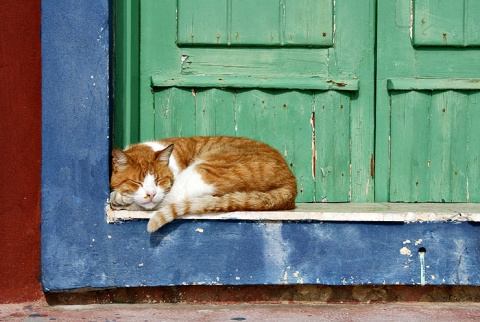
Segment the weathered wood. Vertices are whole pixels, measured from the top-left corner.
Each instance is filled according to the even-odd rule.
[[[329,79],[314,76],[308,77],[244,77],[225,75],[212,76],[188,75],[183,75],[176,77],[169,77],[154,75],[152,77],[152,87],[187,87],[198,88],[254,88],[277,89],[321,90],[354,91],[359,89],[358,80],[353,79],[349,80]]]
[[[284,20],[285,18],[284,41],[285,45],[328,46],[333,46],[334,42],[334,27],[333,20],[334,1],[330,0],[284,0],[285,6]]]
[[[260,46],[333,46],[333,0],[305,0],[299,1],[277,0],[271,0],[259,2],[254,0],[231,1],[215,0],[207,3],[189,0],[178,0],[178,19],[177,44],[181,46],[247,46],[251,45]]]
[[[333,202],[350,201],[352,196],[350,140],[351,118],[350,96],[346,92],[326,91],[314,92],[306,91],[252,90],[169,88],[155,92],[155,134],[157,138],[177,136],[208,135],[227,135],[249,137],[267,143],[279,150],[284,156],[298,180],[299,194],[297,201],[302,202],[327,200]],[[337,130],[331,131],[333,125]]]
[[[375,18],[377,14],[376,1],[335,1],[335,23],[336,27],[335,44],[335,51],[329,50],[329,58],[335,62],[328,65],[331,73],[335,73],[338,68],[341,72],[354,73],[358,75],[360,88],[358,92],[351,93],[350,110],[351,182],[351,202],[373,202],[376,180],[372,172],[372,162],[374,150],[375,100],[375,77],[374,73],[376,64],[374,60],[375,34],[370,32],[375,29]],[[363,48],[358,50],[352,51],[351,48]]]
[[[410,79],[387,79],[387,88],[390,90],[432,90],[480,90],[480,78],[470,79],[458,79],[422,78],[414,78]]]
[[[316,189],[316,201],[344,202],[351,201],[351,175],[350,171],[351,163],[350,134],[350,96],[335,92],[330,91],[323,94],[315,96],[315,132],[316,156],[315,154],[317,188]]]
[[[466,189],[467,200],[470,202],[480,203],[480,184],[474,184],[480,182],[480,161],[478,157],[480,154],[480,132],[479,134],[480,114],[478,111],[480,104],[480,92],[477,92],[469,96],[469,104],[467,108],[466,124],[465,125],[467,129],[467,158],[466,162],[467,166],[466,173],[467,178]]]
[[[177,40],[177,45],[191,45],[220,44],[225,45],[230,42],[229,27],[231,23],[229,20],[229,7],[232,1],[223,1],[215,0],[206,2],[191,0],[178,0],[178,6],[177,13],[178,17]]]
[[[378,32],[377,55],[376,154],[375,164],[376,180],[376,201],[428,202],[471,202],[479,199],[477,191],[471,193],[472,180],[478,180],[478,148],[469,143],[479,135],[478,128],[472,127],[471,119],[479,118],[478,93],[480,89],[480,56],[476,48],[456,48],[443,46],[469,46],[474,44],[464,40],[478,22],[472,22],[471,12],[465,9],[471,5],[473,12],[480,7],[471,1],[458,2],[436,1],[413,1],[413,35],[408,22],[412,13],[407,1],[399,0],[394,7],[393,1],[378,1],[378,23],[383,28]],[[436,45],[427,48],[423,45]]]
[[[140,53],[139,32],[139,1],[114,1],[115,21],[115,40],[121,40],[116,42],[114,61],[115,66],[114,91],[115,125],[114,132],[114,145],[124,147],[139,140],[139,111],[138,107],[139,101],[139,57]]]
[[[275,98],[275,127],[277,130],[275,134],[276,146],[284,156],[288,164],[296,177],[298,190],[297,202],[307,202],[315,199],[316,188],[315,179],[313,173],[313,167],[312,154],[317,152],[312,146],[313,132],[311,119],[315,103],[315,97],[314,93],[307,91],[300,91],[296,92],[286,91],[280,91]]]
[[[232,15],[231,22],[231,35],[230,42],[235,44],[258,45],[266,46],[271,45],[281,45],[280,21],[281,13],[279,0],[265,0],[260,2],[255,0],[231,0],[231,11]]]
[[[418,0],[413,2],[413,44],[417,46],[480,46],[480,40],[478,32],[480,25],[477,18],[480,14],[480,6],[477,1],[473,0],[467,1],[458,1],[454,2],[446,0],[440,0],[432,2],[425,0]]]
[[[140,3],[140,42],[142,45],[140,52],[139,71],[139,95],[140,99],[138,111],[139,115],[139,128],[140,130],[139,141],[152,140],[158,138],[156,131],[156,119],[155,110],[153,105],[158,103],[154,99],[150,85],[151,81],[151,75],[159,70],[163,71],[171,69],[180,69],[181,59],[181,52],[178,47],[174,46],[167,49],[163,45],[167,43],[175,44],[176,36],[171,27],[176,25],[176,1],[168,1],[142,0]],[[154,14],[154,12],[162,12],[161,18]],[[149,30],[152,32],[142,32],[142,30]]]
[[[155,92],[154,119],[155,138],[173,137],[182,136],[192,136],[196,134],[195,129],[195,125],[196,113],[195,109],[196,93],[190,89],[169,88],[164,90]]]
[[[472,179],[469,175],[469,168],[477,168],[478,150],[469,143],[470,138],[478,136],[478,128],[469,126],[469,117],[478,119],[480,112],[479,106],[471,105],[472,97],[476,97],[477,93],[469,91],[462,92],[452,91],[433,91],[423,92],[411,91],[403,92],[391,93],[391,136],[390,201],[417,202],[469,202],[471,197],[478,200],[478,196],[470,192],[468,183],[476,180],[475,171]]]
[[[195,135],[223,135],[234,136],[236,135],[235,106],[234,107],[235,102],[231,99],[232,95],[232,90],[214,89],[196,89],[195,94]]]
[[[181,57],[177,58],[181,64],[181,70],[170,68],[161,73],[167,77],[176,77],[180,75],[198,75],[202,76],[217,75],[238,76],[254,78],[259,77],[279,78],[291,77],[296,78],[310,78],[323,77],[327,80],[332,78],[347,79],[353,78],[356,76],[345,77],[338,71],[334,73],[329,62],[329,50],[322,48],[271,48],[257,47],[253,48],[245,47],[224,48],[208,47],[181,47]]]
[[[473,0],[466,0],[465,3],[464,15],[465,14],[464,20],[465,36],[464,43],[473,45],[480,46],[480,32],[479,34],[480,26],[480,21],[478,17],[480,13],[480,2]]]

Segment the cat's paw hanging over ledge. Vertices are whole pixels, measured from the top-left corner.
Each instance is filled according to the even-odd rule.
[[[152,233],[156,231],[164,225],[165,225],[165,222],[162,217],[157,216],[159,215],[154,215],[153,217],[149,219],[147,226],[147,231],[150,233]]]

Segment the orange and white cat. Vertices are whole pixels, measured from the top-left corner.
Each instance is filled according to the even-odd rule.
[[[157,210],[148,222],[147,231],[152,232],[178,217],[187,214],[195,214],[238,211],[283,210],[294,209],[297,190],[296,180],[281,154],[273,148],[263,143],[244,138],[226,137],[199,137],[173,138],[131,145],[124,151],[118,148],[113,148],[113,166],[110,202],[113,209],[142,210]]]

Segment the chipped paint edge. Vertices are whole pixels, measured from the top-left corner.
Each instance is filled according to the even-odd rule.
[[[257,221],[310,221],[363,222],[401,222],[405,223],[418,222],[480,222],[480,204],[438,204],[418,203],[412,204],[400,203],[304,203],[298,203],[294,210],[286,211],[261,211],[255,212],[241,211],[225,213],[194,215],[186,215],[179,219],[186,220],[234,220]],[[153,211],[140,211],[112,210],[108,204],[106,210],[106,221],[111,223],[134,220],[147,220],[153,215]]]

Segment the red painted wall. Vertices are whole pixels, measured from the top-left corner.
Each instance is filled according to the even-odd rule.
[[[43,298],[39,281],[40,273],[40,181],[41,159],[41,75],[40,0],[29,0],[20,2],[16,0],[1,0],[0,16],[0,143],[1,152],[0,171],[0,303],[29,301]]]

